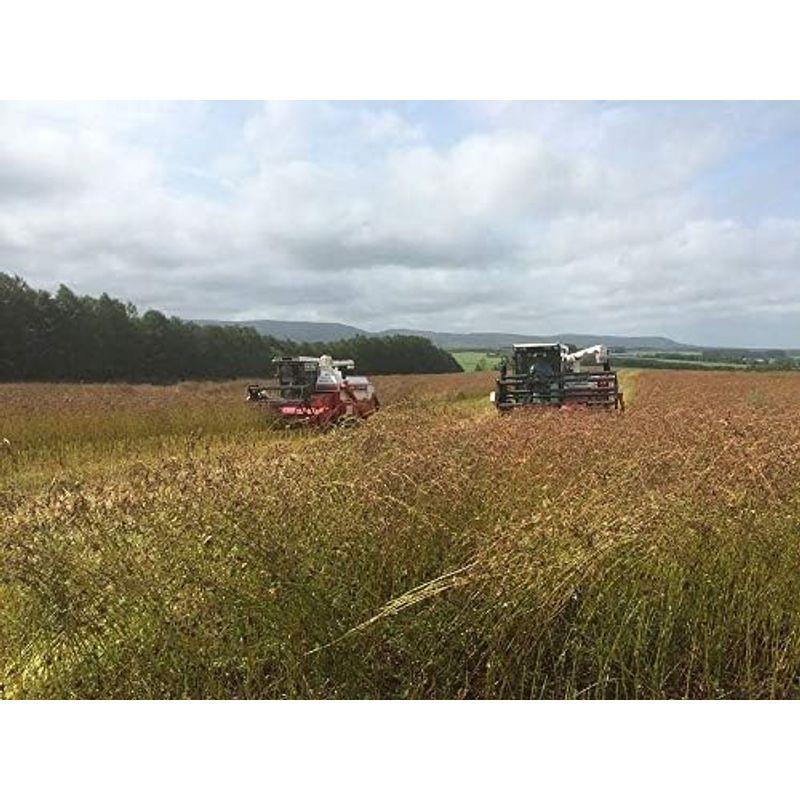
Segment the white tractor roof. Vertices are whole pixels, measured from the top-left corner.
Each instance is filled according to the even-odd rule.
[[[346,367],[351,369],[355,367],[355,362],[351,359],[347,359],[337,360],[325,355],[319,357],[305,356],[277,356],[272,359],[273,363],[299,362],[308,363],[322,363],[323,358],[333,367]]]
[[[273,363],[278,363],[291,361],[298,362],[319,362],[319,357],[299,356],[277,356],[272,359]]]

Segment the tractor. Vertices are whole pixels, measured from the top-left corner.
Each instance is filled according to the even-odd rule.
[[[489,397],[500,412],[506,412],[517,408],[539,406],[571,409],[583,407],[624,410],[624,398],[620,388],[617,374],[611,367],[607,348],[602,344],[576,351],[561,342],[514,344],[511,365],[505,359],[501,364],[495,391]]]
[[[334,360],[328,354],[317,357],[303,356],[283,356],[274,358],[272,362],[276,365],[277,381],[270,384],[251,384],[247,386],[247,400],[261,405],[266,411],[269,418],[290,426],[301,425],[325,428],[335,425],[355,424],[378,410],[380,404],[374,386],[367,377],[345,374],[356,366],[352,360]]]

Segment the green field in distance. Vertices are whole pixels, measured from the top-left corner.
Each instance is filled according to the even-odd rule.
[[[501,357],[496,351],[450,351],[453,356],[465,372],[482,371],[492,371],[498,369]]]

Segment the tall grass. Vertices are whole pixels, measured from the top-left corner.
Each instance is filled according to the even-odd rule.
[[[4,520],[0,534],[0,682],[7,697],[515,697],[795,697],[800,673],[800,431],[795,402],[800,383],[795,376],[644,372],[635,376],[635,399],[625,414],[545,412],[498,417],[483,401],[492,378],[486,374],[383,379],[384,410],[359,429],[309,437],[268,432],[241,402],[241,386],[190,387],[174,408],[176,427],[164,443],[143,459],[139,433],[114,420],[143,407],[141,402],[109,410],[100,387],[88,388],[87,407],[105,415],[106,435],[82,438],[80,425],[53,428],[49,438],[85,453],[109,453],[106,471],[33,467],[48,460],[46,438],[30,445],[24,471],[9,469],[0,499]],[[213,427],[223,408],[231,408],[231,431]]]

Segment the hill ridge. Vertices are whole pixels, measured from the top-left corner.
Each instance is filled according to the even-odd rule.
[[[390,328],[378,331],[372,331],[343,323],[329,322],[261,319],[249,320],[223,320],[199,319],[192,321],[202,325],[215,325],[252,327],[261,334],[296,341],[332,342],[357,336],[368,336],[413,335],[429,339],[436,345],[445,349],[500,348],[527,341],[563,341],[581,347],[601,342],[611,346],[653,350],[700,349],[694,346],[678,342],[668,337],[655,335],[635,336],[564,333],[542,335],[485,331],[463,333],[407,328]]]

